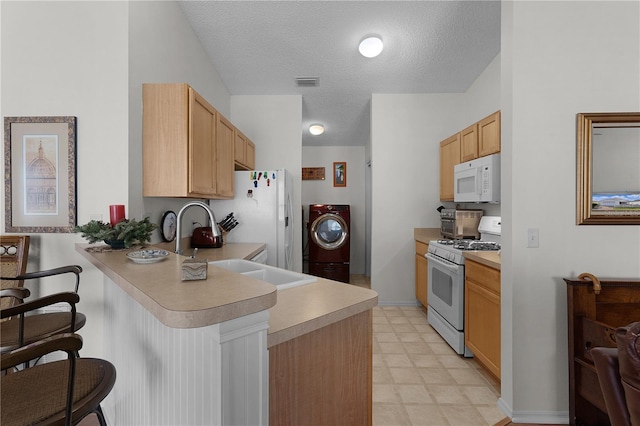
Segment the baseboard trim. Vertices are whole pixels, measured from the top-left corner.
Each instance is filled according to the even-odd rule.
[[[502,397],[500,397],[497,402],[498,407],[508,418],[512,418],[513,413],[511,408]]]
[[[515,412],[512,418],[512,423],[521,423],[544,424],[560,425],[561,424],[569,424],[569,417],[568,412],[529,412],[526,411],[522,412]]]
[[[531,424],[550,424],[554,425],[569,424],[569,415],[568,411],[562,411],[558,412],[554,411],[514,411],[503,398],[499,398],[497,404],[499,409],[507,416],[511,419],[512,423]]]
[[[378,305],[379,306],[388,306],[392,307],[394,306],[401,307],[410,306],[412,307],[417,306],[421,306],[419,302],[415,301],[417,302],[395,301],[380,302],[379,300]]]

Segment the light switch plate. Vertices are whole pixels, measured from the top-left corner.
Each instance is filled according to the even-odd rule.
[[[537,228],[529,228],[527,231],[527,247],[530,248],[538,248],[539,246],[539,229]]]

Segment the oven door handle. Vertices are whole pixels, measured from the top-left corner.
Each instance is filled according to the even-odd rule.
[[[461,266],[454,263],[440,258],[431,254],[432,253],[427,253],[425,256],[428,260],[438,264],[452,272],[458,272],[460,267]]]

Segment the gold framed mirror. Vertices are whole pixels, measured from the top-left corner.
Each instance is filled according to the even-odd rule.
[[[640,112],[628,112],[626,113],[581,113],[577,115],[577,225],[640,225]]]

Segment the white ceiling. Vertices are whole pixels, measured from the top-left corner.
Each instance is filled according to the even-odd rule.
[[[372,93],[451,93],[464,92],[500,51],[500,1],[488,1],[224,1],[179,1],[179,3],[231,95],[302,95],[303,146],[360,146],[368,143],[370,130],[370,99]],[[369,60],[358,53],[357,47],[361,39],[367,34],[379,34],[385,43],[381,56]],[[319,87],[301,88],[296,85],[296,77],[319,77]],[[324,124],[326,129],[323,135],[313,137],[308,132],[308,125],[318,122]]]

